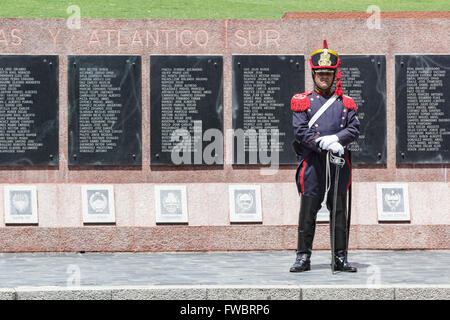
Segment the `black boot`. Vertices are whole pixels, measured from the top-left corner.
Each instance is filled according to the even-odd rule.
[[[301,272],[310,270],[310,259],[315,231],[316,219],[317,212],[320,208],[321,204],[321,199],[319,198],[301,195],[301,206],[299,215],[298,238],[297,254],[295,264],[290,268],[290,272]]]
[[[347,200],[346,196],[338,196],[337,198],[335,230],[335,253],[334,251],[335,258],[334,269],[335,271],[350,272],[357,272],[357,268],[351,266],[347,261],[347,225],[346,214]],[[330,212],[332,212],[332,197],[329,197],[327,202]],[[330,225],[330,231],[331,233],[332,220],[332,216],[331,214]]]
[[[340,251],[336,254],[335,259],[335,264],[334,269],[335,271],[348,272],[357,272],[357,268],[350,265],[347,260],[347,257],[344,251]]]
[[[290,272],[298,272],[309,271],[310,269],[310,256],[307,254],[302,254],[298,252],[297,251],[297,255],[296,260],[294,264],[290,269]]]

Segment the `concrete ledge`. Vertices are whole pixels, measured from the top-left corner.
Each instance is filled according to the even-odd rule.
[[[111,300],[112,296],[111,289],[107,287],[19,287],[15,289],[16,293],[16,300]]]
[[[433,286],[427,285],[417,286],[419,285],[411,285],[407,286],[395,288],[395,300],[450,300],[450,285]]]
[[[394,288],[390,286],[357,286],[343,285],[339,286],[333,285],[328,286],[304,286],[301,288],[302,294],[302,300],[394,300]]]
[[[257,286],[253,287],[245,286],[217,286],[215,287],[211,286],[206,289],[208,300],[300,300],[301,294],[301,290],[299,286]]]
[[[187,286],[152,286],[144,287],[140,286],[138,287],[134,287],[112,288],[112,300],[205,300],[207,296],[207,289],[203,287]]]
[[[15,291],[14,289],[10,289],[6,288],[4,289],[0,289],[0,300],[16,300]]]
[[[400,285],[354,286],[350,285],[308,286],[295,285],[289,286],[201,286],[155,286],[85,287],[24,287],[0,289],[0,300],[408,300],[432,300],[436,299],[443,300],[450,300],[450,285]]]

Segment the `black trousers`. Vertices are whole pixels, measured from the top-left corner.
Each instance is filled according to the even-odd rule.
[[[323,197],[314,197],[301,195],[301,204],[299,216],[297,254],[305,254],[309,257],[311,256],[313,243],[315,232],[317,212],[320,210]],[[339,255],[347,250],[347,226],[346,213],[347,201],[346,196],[338,195],[336,205],[335,239],[335,254]],[[330,235],[331,233],[332,223],[333,197],[333,193],[328,193],[327,202],[327,207],[330,212]]]

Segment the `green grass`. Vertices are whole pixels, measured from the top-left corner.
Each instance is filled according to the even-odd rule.
[[[64,0],[0,0],[0,17],[51,17],[66,18],[70,16],[66,11],[69,5],[76,5],[81,8],[81,18],[133,18],[204,19],[223,19],[228,18],[251,19],[279,19],[285,12],[292,11],[365,11],[371,5],[377,5],[381,11],[450,11],[450,0],[74,0],[70,1]]]

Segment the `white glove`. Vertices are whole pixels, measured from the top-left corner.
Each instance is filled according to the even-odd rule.
[[[342,145],[338,142],[334,142],[329,146],[328,151],[329,149],[332,153],[337,154],[340,156],[342,156],[344,153],[344,149]]]
[[[321,137],[320,137],[315,141],[319,142],[319,147],[323,150],[328,150],[331,144],[339,141],[339,138],[336,136],[338,135],[329,135]]]

